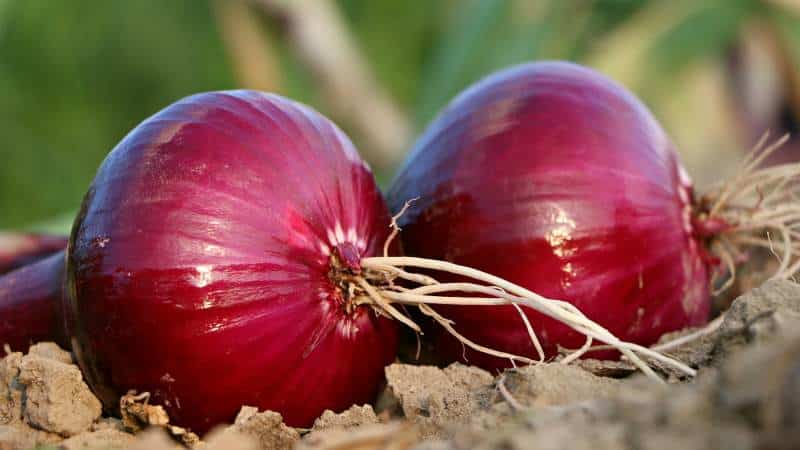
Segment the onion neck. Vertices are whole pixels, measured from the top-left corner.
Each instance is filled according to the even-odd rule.
[[[711,239],[733,228],[732,224],[721,218],[708,216],[705,212],[700,214],[693,215],[691,224],[693,232],[696,237],[703,239]]]
[[[347,315],[352,315],[362,302],[359,301],[361,288],[359,288],[357,280],[361,277],[362,272],[358,253],[354,246],[347,242],[338,244],[334,247],[329,259],[329,266],[328,277],[340,296],[342,308]]]
[[[693,201],[691,208],[691,227],[693,235],[698,239],[707,240],[712,239],[733,228],[733,225],[727,220],[712,211],[714,202],[706,195],[700,198],[699,201]]]

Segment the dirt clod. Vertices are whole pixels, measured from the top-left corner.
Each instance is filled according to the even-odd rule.
[[[130,392],[120,398],[120,412],[123,426],[126,430],[134,432],[152,426],[166,426],[169,422],[169,418],[166,412],[162,406],[149,404],[150,393],[137,394],[134,392]]]
[[[296,430],[285,425],[280,414],[272,411],[258,412],[258,408],[243,406],[237,416],[233,425],[226,430],[243,435],[253,439],[257,444],[259,450],[274,450],[291,449],[296,442],[300,439],[300,435]]]
[[[15,425],[0,425],[0,450],[27,450],[39,446],[43,446],[53,444],[59,441],[61,437],[57,435],[43,431],[34,429],[21,424]]]
[[[596,376],[578,367],[564,364],[553,363],[529,366],[514,370],[508,370],[503,378],[508,389],[520,403],[531,408],[539,408],[548,406],[568,404],[592,399],[609,397],[618,392],[622,384],[618,380]]]
[[[294,449],[299,450],[348,450],[352,449],[365,450],[384,450],[388,449],[403,450],[416,445],[418,437],[413,426],[407,423],[399,422],[367,425],[351,429],[333,428],[312,433],[304,438]]]
[[[164,429],[159,427],[152,427],[138,434],[134,443],[126,449],[129,450],[180,450],[182,447],[173,440],[172,440]]]
[[[84,384],[70,354],[49,343],[31,346],[28,356],[12,352],[0,361],[0,450],[19,450],[45,445],[63,449],[158,450],[194,449],[215,450],[298,450],[383,449],[451,450],[470,449],[580,449],[645,450],[666,448],[703,449],[800,449],[800,378],[800,284],[773,281],[735,300],[717,331],[668,352],[699,369],[697,378],[676,377],[665,367],[656,367],[662,374],[673,375],[665,387],[631,371],[626,362],[580,361],[570,366],[555,362],[510,370],[496,377],[478,368],[457,364],[445,367],[394,364],[386,368],[387,389],[377,407],[378,416],[370,405],[354,406],[342,413],[325,412],[301,440],[299,431],[285,425],[278,413],[243,406],[234,424],[213,430],[203,441],[192,432],[172,425],[161,406],[149,404],[147,394],[130,394],[121,398],[121,419],[99,417],[100,405]]]
[[[92,431],[111,430],[122,431],[126,431],[120,419],[108,417],[101,418],[93,424],[90,430]]]
[[[492,430],[522,410],[539,409],[611,396],[619,391],[622,382],[612,379],[596,376],[578,367],[556,363],[530,366],[508,371],[496,379],[483,370],[456,363],[444,369],[396,364],[386,368],[388,384],[395,396],[406,418],[419,426],[422,437],[427,439],[452,437],[461,426],[468,425],[471,429]]]
[[[772,280],[736,299],[725,314],[725,318],[716,334],[715,342],[710,354],[710,358],[717,361],[723,361],[730,355],[743,348],[748,343],[763,343],[787,331],[800,328],[800,285],[789,281],[781,280]]]
[[[29,349],[28,355],[34,355],[50,359],[61,362],[65,364],[73,364],[72,354],[62,349],[56,344],[52,342],[43,342],[32,345]]]
[[[25,387],[24,420],[35,427],[67,437],[72,436],[88,429],[101,414],[101,404],[83,381],[80,370],[76,366],[66,364],[57,360],[29,354],[23,357],[20,365],[19,382]]]
[[[546,399],[539,394],[528,398],[529,408],[511,413],[497,405],[479,413],[485,420],[462,425],[448,439],[421,443],[416,449],[442,450],[447,449],[589,449],[644,450],[670,448],[697,450],[712,448],[739,449],[795,449],[800,448],[800,352],[800,330],[781,321],[747,333],[752,338],[730,348],[723,360],[719,354],[708,360],[717,367],[705,368],[693,382],[657,387],[641,376],[615,382],[598,390],[599,395],[569,397],[575,392],[590,394],[595,380],[578,373],[558,373],[552,364],[516,371],[515,376],[528,372],[527,382],[539,379],[552,388],[552,399],[560,404],[543,402],[537,405],[535,399]],[[757,316],[765,313],[792,316],[781,312],[784,304],[772,302],[764,309],[755,302],[750,305],[742,305],[732,318]],[[514,387],[513,380],[507,372],[505,379],[520,403],[526,404],[524,392],[530,388]],[[781,298],[771,293],[772,289],[785,293],[787,286],[781,282],[765,286],[764,297]],[[718,343],[730,338],[741,339],[741,332],[731,333],[721,332],[714,340]],[[561,382],[569,386],[566,394],[558,393]],[[738,319],[740,324],[754,323],[746,319]],[[495,419],[487,429],[488,417]],[[784,302],[796,301],[786,295]],[[736,302],[748,301],[743,297]]]
[[[110,429],[104,429],[102,430],[85,432],[66,439],[59,444],[60,450],[122,450],[127,448],[133,443],[135,439],[133,435],[121,431]]]
[[[345,411],[337,414],[327,409],[315,422],[312,429],[313,432],[336,428],[341,429],[350,429],[359,426],[378,423],[379,421],[371,405],[365,405],[361,406],[355,405]]]
[[[467,422],[472,414],[481,409],[482,405],[486,403],[485,394],[482,389],[491,384],[494,378],[487,372],[478,368],[455,363],[443,369],[431,366],[416,366],[404,364],[393,364],[385,369],[388,387],[397,399],[406,418],[417,424],[423,437],[442,437],[449,425]]]
[[[206,441],[203,450],[260,450],[259,442],[253,437],[231,429],[221,429],[214,430],[205,437]]]
[[[0,425],[7,425],[21,422],[22,416],[22,399],[23,387],[18,383],[19,369],[22,359],[22,353],[10,353],[0,361]]]

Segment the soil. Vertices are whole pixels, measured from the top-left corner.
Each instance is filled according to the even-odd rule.
[[[666,448],[699,449],[800,449],[800,285],[785,281],[771,281],[733,300],[718,330],[668,353],[699,369],[694,380],[655,365],[668,382],[662,386],[634,371],[628,363],[585,360],[568,365],[555,362],[509,370],[498,376],[475,367],[455,363],[446,367],[398,363],[386,367],[387,386],[375,405],[356,405],[339,414],[327,410],[308,431],[285,426],[279,413],[243,406],[233,425],[216,428],[203,437],[169,424],[169,418],[159,406],[149,404],[147,395],[128,394],[121,399],[120,418],[102,417],[100,403],[88,388],[70,354],[51,343],[37,343],[26,353],[8,353],[0,362],[0,450],[42,447],[63,449],[148,450],[191,448],[249,450],[310,449],[416,449],[420,450],[493,449],[609,449],[642,450]]]

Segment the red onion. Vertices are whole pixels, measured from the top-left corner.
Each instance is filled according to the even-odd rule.
[[[0,276],[0,346],[7,345],[14,351],[27,351],[30,344],[42,341],[55,341],[66,348],[60,311],[65,261],[64,251],[62,250],[36,262]]]
[[[66,248],[68,238],[64,236],[4,232],[0,232],[0,274],[6,273],[18,268],[36,261]]]
[[[800,207],[783,187],[786,176],[800,176],[798,167],[753,171],[762,157],[749,161],[734,184],[720,186],[698,202],[666,136],[644,107],[623,89],[591,71],[567,64],[547,63],[520,67],[488,79],[458,98],[425,134],[396,181],[390,196],[397,215],[391,220],[371,174],[341,130],[312,110],[277,96],[245,91],[200,94],[173,104],[135,128],[106,158],[86,196],[72,232],[67,257],[64,318],[71,345],[90,385],[110,410],[128,389],[150,392],[152,401],[163,405],[175,423],[201,432],[232,417],[243,403],[280,412],[289,425],[308,426],[325,409],[339,410],[373,399],[396,349],[396,320],[419,332],[419,326],[395,305],[415,306],[472,351],[471,360],[489,367],[534,362],[532,355],[554,355],[557,345],[582,348],[566,358],[576,359],[598,341],[619,351],[651,377],[658,378],[639,356],[650,357],[692,376],[694,369],[645,346],[664,332],[707,320],[710,248],[728,263],[743,245],[772,246],[755,232],[769,226],[780,232],[784,256],[777,275],[788,276],[800,270],[800,245],[794,244]],[[402,238],[415,257],[390,256],[398,215],[407,228]],[[439,350],[456,358],[463,350],[452,342]],[[419,196],[421,207],[404,215],[408,199]],[[755,207],[742,200],[759,193]],[[42,317],[52,311],[39,306]]]
[[[394,181],[388,196],[391,209],[398,212],[408,199],[420,198],[399,220],[405,254],[440,259],[486,271],[548,297],[566,300],[622,340],[648,345],[667,332],[705,323],[709,316],[710,259],[706,250],[711,238],[735,227],[732,221],[710,216],[704,202],[695,202],[690,181],[678,159],[673,144],[645,106],[622,87],[594,71],[570,63],[546,62],[518,66],[487,77],[458,96],[435,120],[419,140]],[[534,358],[537,353],[517,310],[509,306],[457,306],[437,306],[436,311],[455,322],[454,328],[470,340],[490,348]],[[524,310],[548,358],[556,355],[559,347],[575,349],[584,345],[585,335],[531,309]],[[449,334],[442,334],[437,350],[451,359],[461,359],[489,368],[507,367],[510,361],[466,349]]]
[[[164,405],[173,422],[200,432],[220,422],[231,421],[242,404],[280,412],[289,426],[309,426],[324,409],[340,410],[374,400],[383,379],[383,367],[395,359],[397,332],[395,323],[374,313],[370,307],[352,302],[343,278],[359,272],[359,259],[379,252],[388,234],[389,216],[371,172],[342,131],[312,109],[280,97],[248,91],[197,94],[171,105],[136,127],[105,159],[88,191],[72,232],[67,265],[67,320],[73,348],[90,385],[110,409],[128,389],[151,392],[151,402]]]

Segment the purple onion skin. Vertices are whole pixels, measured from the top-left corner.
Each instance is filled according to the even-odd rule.
[[[362,256],[378,255],[389,232],[389,214],[371,173],[342,132],[316,111],[281,97],[250,91],[229,91],[194,95],[169,106],[135,128],[105,159],[85,198],[71,236],[67,267],[67,321],[74,351],[89,382],[109,410],[115,408],[120,395],[131,389],[152,393],[151,402],[164,405],[173,423],[202,432],[217,424],[232,421],[242,404],[280,412],[289,426],[308,426],[326,409],[337,411],[374,400],[383,380],[383,368],[396,357],[397,325],[362,306],[347,314],[342,296],[329,277],[333,247]]]
[[[691,222],[693,194],[691,184],[668,137],[644,105],[622,87],[594,71],[570,63],[542,62],[513,67],[490,76],[460,94],[434,121],[417,143],[394,181],[388,196],[391,210],[398,211],[407,199],[420,198],[400,220],[402,241],[406,255],[441,259],[477,268],[519,284],[545,296],[566,300],[622,339],[647,345],[656,341],[663,333],[706,322],[710,311],[709,274],[702,243],[695,237]],[[486,307],[437,307],[467,337],[492,348],[535,357],[534,349],[519,314],[510,306]],[[528,315],[549,358],[557,354],[557,345],[574,349],[584,344],[584,337],[551,319],[527,309]],[[452,360],[461,359],[491,369],[510,366],[508,361],[468,351],[448,336],[441,336],[438,350]]]
[[[65,261],[65,251],[61,250],[30,264],[0,276],[0,347],[7,344],[13,351],[27,351],[31,344],[43,341],[54,341],[66,348],[67,344],[63,331],[63,324],[61,310]]]
[[[68,237],[55,235],[0,232],[0,274],[6,273],[44,258],[58,251],[66,249]]]

